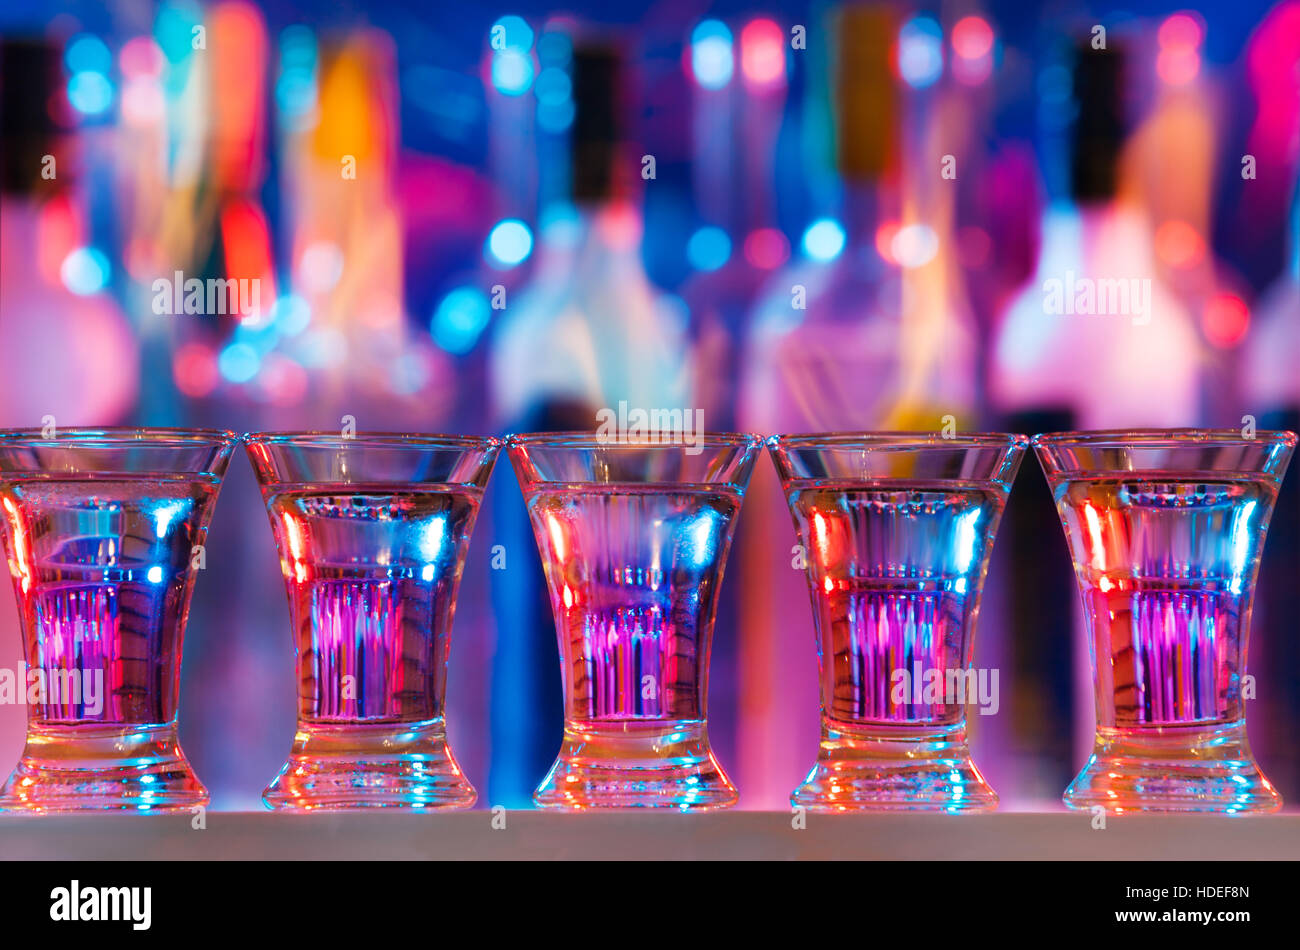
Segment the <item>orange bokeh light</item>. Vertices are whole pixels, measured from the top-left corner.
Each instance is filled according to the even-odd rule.
[[[1206,250],[1205,242],[1195,228],[1185,221],[1174,219],[1163,222],[1157,229],[1155,236],[1155,248],[1158,256],[1165,265],[1177,268],[1188,268],[1197,265],[1204,259]]]

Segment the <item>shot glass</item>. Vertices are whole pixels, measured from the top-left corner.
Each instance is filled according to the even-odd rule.
[[[1035,436],[1033,443],[1051,485],[1076,572],[1089,637],[1095,689],[1097,732],[1093,754],[1063,796],[1067,807],[1086,810],[1099,806],[1111,812],[1158,811],[1264,812],[1279,809],[1282,799],[1257,768],[1247,740],[1243,687],[1253,590],[1262,547],[1278,489],[1297,440],[1293,432],[1258,432],[1248,439],[1240,431],[1178,429],[1060,433]]]
[[[918,433],[840,433],[772,436],[768,441],[803,551],[817,637],[822,713],[821,741],[816,764],[790,799],[796,805],[819,811],[926,810],[957,813],[993,810],[998,799],[973,762],[967,744],[967,705],[979,701],[994,709],[998,681],[989,672],[972,669],[975,627],[990,553],[1011,485],[1028,441],[1023,435],[977,434],[944,438]]]
[[[697,445],[614,443],[594,433],[517,434],[506,441],[523,492],[546,574],[557,630],[565,706],[564,736],[558,758],[533,797],[539,807],[571,810],[631,806],[699,811],[733,805],[738,794],[711,752],[707,732],[707,689],[711,640],[719,587],[734,528],[760,443],[758,437],[738,434],[704,435]]]
[[[474,523],[500,443],[496,439],[433,435],[293,433],[258,433],[244,437],[266,504],[287,590],[298,672],[298,723],[289,759],[262,797],[268,808],[294,810],[394,807],[421,809],[470,807],[477,798],[447,744],[444,714],[447,664],[456,595]]]
[[[0,494],[4,547],[21,617],[24,661],[13,681],[15,701],[26,703],[28,722],[25,748],[17,768],[0,791],[0,809],[35,813],[92,810],[161,812],[187,809],[208,802],[208,794],[181,751],[176,728],[183,637],[195,574],[220,485],[237,437],[226,431],[166,429],[62,429],[55,432],[17,430],[0,433]]]

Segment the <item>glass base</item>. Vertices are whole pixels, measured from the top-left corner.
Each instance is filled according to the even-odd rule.
[[[533,798],[538,807],[574,811],[596,808],[645,807],[696,812],[728,807],[736,803],[739,795],[711,753],[704,722],[675,723],[632,721],[621,723],[567,723],[560,755]]]
[[[1138,732],[1099,728],[1093,755],[1062,797],[1066,806],[1087,811],[1099,806],[1114,814],[1132,811],[1258,813],[1277,811],[1283,799],[1259,771],[1248,746],[1244,721],[1229,724],[1148,728]]]
[[[198,780],[180,748],[175,724],[157,726],[47,725],[29,727],[23,756],[13,774],[0,790],[0,810],[37,814],[88,811],[176,812],[208,804],[210,794]]]
[[[872,726],[870,730],[834,728],[823,722],[818,761],[805,780],[790,797],[793,805],[816,811],[930,811],[960,813],[992,811],[997,806],[998,796],[986,782],[971,759],[964,726],[929,728],[913,726]]]
[[[468,808],[476,802],[477,794],[459,768],[446,741],[443,719],[404,723],[326,725],[300,722],[288,762],[262,796],[265,805],[274,810],[327,810],[375,807],[382,808],[439,809]]]

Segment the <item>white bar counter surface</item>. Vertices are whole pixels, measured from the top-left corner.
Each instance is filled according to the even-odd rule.
[[[198,821],[193,815],[70,815],[35,817],[0,814],[0,860],[802,860],[1300,860],[1300,813],[1231,818],[1212,815],[1107,815],[1104,829],[1085,813],[1003,813],[969,816],[923,814],[803,815],[803,827],[792,813],[739,811],[698,814],[627,812],[564,813],[477,810],[448,813],[320,812],[307,815],[208,811]]]

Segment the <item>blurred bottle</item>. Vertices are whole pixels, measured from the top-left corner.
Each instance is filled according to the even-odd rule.
[[[628,181],[639,172],[640,163],[623,152],[623,60],[618,52],[607,46],[579,40],[573,49],[572,208],[548,208],[540,231],[534,280],[503,311],[492,341],[490,381],[495,417],[507,431],[595,430],[600,408],[687,408],[690,376],[682,318],[651,286],[641,263],[642,216]],[[529,806],[532,792],[550,766],[560,740],[563,716],[558,681],[559,662],[551,610],[525,509],[516,488],[497,479],[493,537],[514,561],[512,570],[494,572],[498,641],[492,690],[492,759],[489,801],[509,807]]]
[[[0,42],[0,248],[0,340],[0,425],[41,427],[51,420],[58,427],[123,422],[134,406],[139,386],[138,353],[130,324],[111,294],[109,257],[93,245],[82,199],[76,191],[76,163],[50,112],[66,104],[58,47],[46,41],[8,38]]]
[[[955,298],[939,303],[911,272],[939,261],[935,230],[924,223],[900,228],[904,202],[900,170],[900,89],[891,68],[898,21],[886,7],[850,6],[839,14],[835,71],[836,163],[843,186],[837,223],[804,241],[806,255],[773,280],[753,314],[750,347],[742,404],[753,423],[774,431],[827,431],[881,427],[939,429],[941,416],[970,408],[973,398],[973,338],[965,302]],[[942,277],[942,265],[932,275]]]
[[[1070,158],[1068,201],[1057,196],[1044,215],[1038,270],[997,319],[989,384],[993,402],[1008,430],[1024,432],[1196,424],[1198,400],[1198,340],[1189,314],[1160,280],[1146,215],[1120,195],[1120,160],[1125,136],[1123,56],[1112,41],[1109,49],[1078,48],[1073,65],[1073,96],[1077,112]],[[1044,539],[1044,527],[1057,521],[1051,495],[1037,465],[1020,469],[1002,533],[1009,563],[1009,639],[1014,651],[1014,680],[1020,683],[1010,711],[1018,729],[1012,754],[1022,760],[1024,789],[1032,797],[1055,798],[1092,742],[1093,722],[1087,699],[1090,684],[1085,638],[1067,632],[1081,629],[1070,564],[1064,549]],[[1061,739],[1074,732],[1074,754]]]
[[[1126,126],[1123,111],[1123,55],[1113,44],[1107,49],[1078,48],[1074,72],[1074,100],[1078,108],[1072,157],[1070,201],[1052,204],[1045,217],[1038,272],[1008,306],[999,323],[994,350],[993,399],[1005,411],[1051,408],[1070,412],[1079,428],[1192,425],[1197,421],[1199,346],[1191,316],[1160,279],[1148,225],[1139,207],[1121,197],[1119,167]]]
[[[108,291],[108,258],[87,243],[82,201],[74,200],[75,165],[50,111],[65,101],[58,48],[47,41],[8,37],[0,43],[0,342],[0,427],[101,425],[126,422],[138,390],[138,359],[129,324]],[[15,670],[21,659],[18,612],[10,583],[0,585],[0,669]],[[7,770],[21,751],[26,728],[26,707],[11,703],[0,703],[0,769]]]
[[[946,414],[961,420],[973,418],[974,357],[968,307],[955,297],[955,284],[944,279],[951,262],[939,249],[935,229],[920,222],[900,227],[905,205],[901,177],[901,89],[892,70],[899,23],[890,8],[869,5],[844,7],[836,21],[833,78],[837,168],[841,189],[838,213],[810,230],[804,241],[804,255],[770,280],[752,315],[739,410],[741,427],[752,431],[785,432],[911,428],[938,431]],[[760,467],[751,486],[737,546],[744,592],[740,626],[744,632],[739,783],[748,807],[781,808],[815,756],[819,728],[814,640],[800,555],[778,484],[767,467]]]
[[[737,426],[737,399],[747,322],[754,302],[777,260],[764,250],[780,236],[775,227],[776,186],[775,149],[786,98],[785,32],[769,18],[755,18],[741,30],[734,65],[728,60],[725,81],[717,58],[705,57],[695,66],[694,169],[696,204],[706,223],[692,238],[687,254],[698,271],[681,292],[690,314],[694,372],[693,403],[704,411],[708,429],[729,432]],[[723,31],[728,57],[732,48],[729,30],[718,21],[705,21],[716,31]],[[722,37],[710,31],[693,42],[721,45]]]

